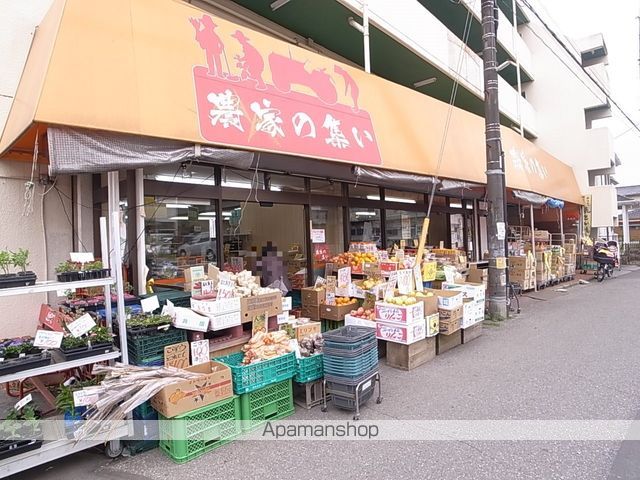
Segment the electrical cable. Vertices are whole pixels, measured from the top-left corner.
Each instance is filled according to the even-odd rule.
[[[87,252],[88,251],[86,247],[80,238],[79,234],[78,233],[74,228],[73,222],[72,221],[70,217],[64,204],[64,201],[60,193],[58,188],[54,188],[58,194],[63,211],[71,227],[72,231],[72,236],[75,236],[85,252]]]
[[[640,128],[604,87],[600,83],[582,64],[573,54],[569,48],[560,37],[548,24],[533,7],[528,0],[520,0],[537,18],[552,36],[563,48],[581,69],[606,97],[614,105],[630,124],[632,129],[637,130],[640,134]],[[556,57],[570,70],[573,75],[581,81],[594,95],[598,96],[588,84],[582,79],[576,73],[558,54],[530,25],[526,25],[529,29]]]

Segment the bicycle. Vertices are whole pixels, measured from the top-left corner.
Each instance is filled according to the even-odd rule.
[[[509,283],[507,287],[507,307],[509,312],[514,312],[514,306],[515,308],[515,313],[519,314],[521,312],[520,308],[518,295],[522,295],[522,287],[517,283]]]

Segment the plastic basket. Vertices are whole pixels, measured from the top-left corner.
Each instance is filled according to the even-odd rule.
[[[233,388],[235,394],[245,394],[256,390],[264,386],[284,380],[292,378],[296,373],[297,364],[295,355],[293,352],[285,354],[270,360],[266,360],[248,365],[241,364],[244,357],[244,353],[240,352],[214,359],[229,366],[232,372]]]
[[[130,365],[143,366],[148,366],[146,367],[155,366],[164,366],[164,354],[153,357],[147,358],[138,358],[134,356],[130,356],[129,361]]]
[[[344,326],[335,330],[326,333],[323,337],[325,341],[325,346],[327,341],[340,344],[352,344],[373,338],[375,338],[375,332],[370,328],[351,325],[347,326]]]
[[[146,401],[137,407],[132,410],[132,415],[134,420],[138,420],[157,419],[158,415],[157,411],[152,407],[150,401]]]
[[[159,447],[159,440],[125,440],[124,443],[130,455],[136,455]]]
[[[129,355],[138,359],[153,357],[160,355],[164,355],[164,347],[167,346],[187,341],[186,330],[170,328],[168,331],[160,331],[156,330],[154,334],[150,332],[147,335],[133,336],[128,335],[127,343]]]
[[[377,339],[374,338],[372,341],[367,341],[360,347],[353,349],[334,348],[325,346],[323,347],[323,351],[325,355],[335,357],[339,357],[350,358],[357,357],[363,355],[367,353],[372,349],[377,348]]]
[[[168,419],[160,415],[159,425],[160,439],[159,448],[176,463],[185,463],[229,442],[241,433],[240,422],[240,399],[237,395],[233,397],[193,411]]]
[[[339,321],[321,319],[321,332],[324,333],[326,332],[335,330],[340,328],[344,326],[344,321]]]
[[[377,349],[372,349],[365,355],[355,358],[349,358],[331,357],[325,356],[324,361],[324,369],[325,375],[352,378],[357,378],[365,374],[374,368],[377,368],[378,362],[378,354]]]
[[[365,383],[364,388],[360,391],[359,398],[359,406],[363,405],[372,397],[375,387],[375,380],[374,376],[378,371],[377,367],[354,379],[345,379],[329,375],[325,375],[327,392],[330,396],[333,403],[336,407],[348,410],[356,410],[355,394],[357,386],[366,379],[370,378],[370,383]]]
[[[157,295],[160,307],[166,305],[167,300],[170,300],[175,306],[180,307],[184,307],[189,308],[190,306],[191,292],[175,290],[176,289],[163,289],[151,294],[140,297],[145,298]]]
[[[323,353],[318,353],[308,357],[303,357],[298,360],[298,365],[296,374],[293,378],[295,382],[302,383],[307,383],[322,378],[324,374],[323,363]]]
[[[246,430],[257,427],[263,422],[280,419],[293,414],[295,410],[293,399],[292,381],[289,379],[284,381],[272,384],[249,393],[245,394],[240,397],[241,411],[241,418],[244,422],[242,427]]]

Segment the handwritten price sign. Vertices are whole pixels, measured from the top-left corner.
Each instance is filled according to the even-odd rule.
[[[189,342],[182,342],[164,347],[164,365],[168,367],[183,368],[189,367]]]

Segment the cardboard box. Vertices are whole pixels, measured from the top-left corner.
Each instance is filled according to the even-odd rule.
[[[233,396],[232,375],[229,367],[219,362],[212,361],[208,363],[193,366],[186,369],[191,372],[202,373],[200,377],[175,383],[165,387],[150,399],[152,407],[164,416],[170,418],[211,404]]]
[[[563,244],[563,246],[565,250],[565,254],[576,254],[577,252],[577,248],[576,243],[570,242],[572,243],[567,243]]]
[[[406,306],[399,306],[381,301],[377,301],[375,305],[375,313],[376,321],[388,322],[404,324],[419,322],[425,323],[423,321],[425,317],[424,308],[424,304],[421,300],[414,304]]]
[[[440,322],[447,320],[454,320],[463,319],[464,309],[463,305],[450,309],[446,308],[439,308],[439,314]]]
[[[421,301],[424,305],[424,313],[425,317],[434,314],[438,312],[438,297],[435,295],[428,297],[416,297],[416,299]]]
[[[463,316],[461,326],[461,328],[467,328],[479,322],[484,320],[484,301],[480,301],[468,299],[465,303],[463,307]]]
[[[481,336],[482,332],[483,323],[479,322],[472,326],[461,330],[461,343],[464,344],[468,343],[473,340]]]
[[[486,283],[488,279],[488,269],[481,269],[473,268],[469,270],[467,278],[468,282],[477,283]]]
[[[310,322],[302,324],[298,324],[294,325],[295,339],[299,341],[308,336],[318,334],[316,333],[321,333],[321,323],[317,321],[313,322]]]
[[[439,332],[439,315],[436,311],[436,313],[426,316],[425,320],[426,328],[426,337],[431,337],[436,336]]]
[[[191,297],[190,302],[191,309],[199,313],[206,315],[218,315],[233,312],[240,312],[241,308],[241,299],[239,298],[216,299],[202,300],[197,300]]]
[[[251,321],[253,316],[267,312],[268,317],[276,316],[282,312],[282,296],[280,292],[275,292],[261,295],[243,298],[241,298],[241,310],[243,318],[243,322]]]
[[[455,308],[462,305],[463,301],[463,293],[458,291],[444,290],[429,289],[425,289],[425,292],[431,292],[438,297],[438,307],[450,309]]]
[[[463,292],[464,299],[484,300],[486,295],[486,286],[482,283],[474,283],[470,282],[458,283],[449,283],[445,282],[442,286],[442,290],[448,290],[459,291]]]
[[[325,299],[325,289],[315,290],[314,287],[309,287],[301,289],[301,299],[303,307],[306,306],[317,306],[323,304]]]
[[[511,268],[524,269],[522,270],[530,269],[532,265],[531,258],[528,254],[527,256],[510,256],[508,259],[508,265],[511,270]]]
[[[461,345],[462,331],[463,330],[459,330],[449,335],[439,335],[436,337],[436,354],[439,355],[444,353],[460,345]]]
[[[386,359],[386,363],[391,367],[409,371],[414,369],[422,365],[435,358],[436,352],[436,339],[433,337],[423,339],[408,345],[388,341]]]
[[[223,313],[215,315],[207,315],[210,320],[209,326],[209,330],[214,331],[222,330],[228,328],[241,325],[242,323],[242,316],[240,311],[233,312]]]
[[[376,321],[376,338],[390,342],[408,345],[424,339],[426,334],[426,325],[424,321],[420,321],[412,324],[402,324]]]
[[[450,335],[461,329],[462,318],[443,320],[440,317],[439,324],[439,335]]]
[[[303,306],[301,312],[301,316],[311,319],[313,321],[320,321],[321,317],[320,316],[320,305],[306,305],[308,306]]]
[[[358,326],[375,329],[376,327],[376,322],[373,320],[369,320],[362,318],[353,316],[348,314],[344,318],[345,326],[351,325],[354,326]]]
[[[320,317],[321,319],[337,321],[343,321],[345,316],[353,310],[358,308],[358,303],[349,303],[351,304],[341,306],[324,304],[319,306]]]
[[[531,272],[528,270],[525,271],[521,270],[509,270],[509,281],[514,283],[518,283],[522,286],[531,276]]]

